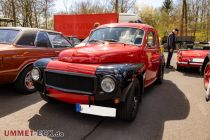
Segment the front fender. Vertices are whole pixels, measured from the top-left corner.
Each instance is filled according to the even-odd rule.
[[[34,63],[34,67],[36,67],[40,69],[45,69],[47,65],[50,61],[54,60],[56,58],[44,58],[40,59],[35,62]]]
[[[146,66],[142,63],[137,63],[139,64],[108,64],[99,66],[96,71],[96,75],[100,78],[98,79],[102,79],[104,75],[105,76],[109,75],[113,77],[117,80],[117,90],[114,94],[116,95],[110,95],[110,97],[119,98],[122,100],[120,101],[125,101],[128,93],[132,85],[133,79],[138,78],[140,82],[142,85],[140,85],[142,88],[144,81],[143,79],[145,71]],[[104,95],[100,95],[101,98]],[[100,80],[99,81],[98,83],[100,83]],[[100,86],[99,84],[98,86]]]

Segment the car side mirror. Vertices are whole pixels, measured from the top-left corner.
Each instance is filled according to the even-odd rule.
[[[45,40],[37,40],[39,41],[35,41],[35,46],[38,47],[43,47],[47,48],[48,46],[48,42]]]

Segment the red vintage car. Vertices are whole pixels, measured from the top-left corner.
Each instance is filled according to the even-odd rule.
[[[164,70],[164,57],[160,50],[157,30],[152,27],[144,24],[130,23],[117,23],[115,24],[102,25],[92,32],[86,45],[87,46],[76,48],[68,49],[60,53],[58,59],[41,59],[35,62],[31,75],[35,86],[39,91],[41,96],[45,101],[50,102],[57,100],[73,104],[76,104],[76,109],[78,112],[104,116],[118,117],[124,120],[133,120],[137,114],[138,106],[145,88],[155,82],[162,83]]]
[[[182,71],[185,68],[195,67],[200,69],[200,71],[202,67],[201,67],[205,57],[206,57],[206,56],[210,51],[210,47],[209,45],[205,45],[203,46],[198,48],[190,49],[180,49],[177,53],[177,69],[178,71]]]

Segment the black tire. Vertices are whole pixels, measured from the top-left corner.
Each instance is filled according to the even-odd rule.
[[[46,95],[45,93],[41,93],[40,91],[40,95],[42,99],[48,103],[56,103],[59,102],[55,99]]]
[[[29,87],[29,84],[28,87],[27,88],[26,81],[26,80],[28,80],[28,79],[25,79],[30,77],[30,73],[33,67],[32,65],[27,67],[20,73],[20,74],[16,80],[14,84],[17,91],[23,94],[28,94],[32,93],[36,91],[35,87],[33,85],[32,81],[30,78],[29,80],[31,80],[31,83],[30,84],[32,84],[32,86]]]
[[[162,84],[164,76],[164,64],[162,63],[160,63],[159,68],[158,74],[156,82],[158,84]]]
[[[175,70],[182,72],[184,69],[185,68],[181,66],[177,66],[177,69]]]
[[[133,83],[130,89],[125,102],[120,104],[117,110],[117,117],[122,120],[127,121],[133,121],[136,117],[138,110],[139,104],[141,100],[141,95],[142,95],[141,91],[143,90],[140,89],[139,80],[137,79],[136,78],[133,82]]]

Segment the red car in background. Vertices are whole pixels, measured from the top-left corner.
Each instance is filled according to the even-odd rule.
[[[41,59],[35,62],[31,75],[35,86],[40,93],[41,97],[47,102],[51,102],[55,100],[76,104],[76,108],[77,112],[92,114],[96,115],[118,117],[123,120],[133,120],[136,116],[138,110],[138,106],[145,87],[149,86],[156,81],[158,83],[162,83],[164,70],[164,57],[160,50],[157,31],[153,27],[144,24],[130,23],[120,23],[114,24],[102,25],[92,32],[85,46],[76,48],[68,49],[60,53],[58,59]]]
[[[177,69],[178,71],[182,71],[184,68],[188,68],[193,67],[199,68],[200,72],[201,70],[204,59],[206,56],[210,51],[210,45],[208,44],[209,45],[205,45],[201,47],[190,49],[180,49],[177,53]]]

